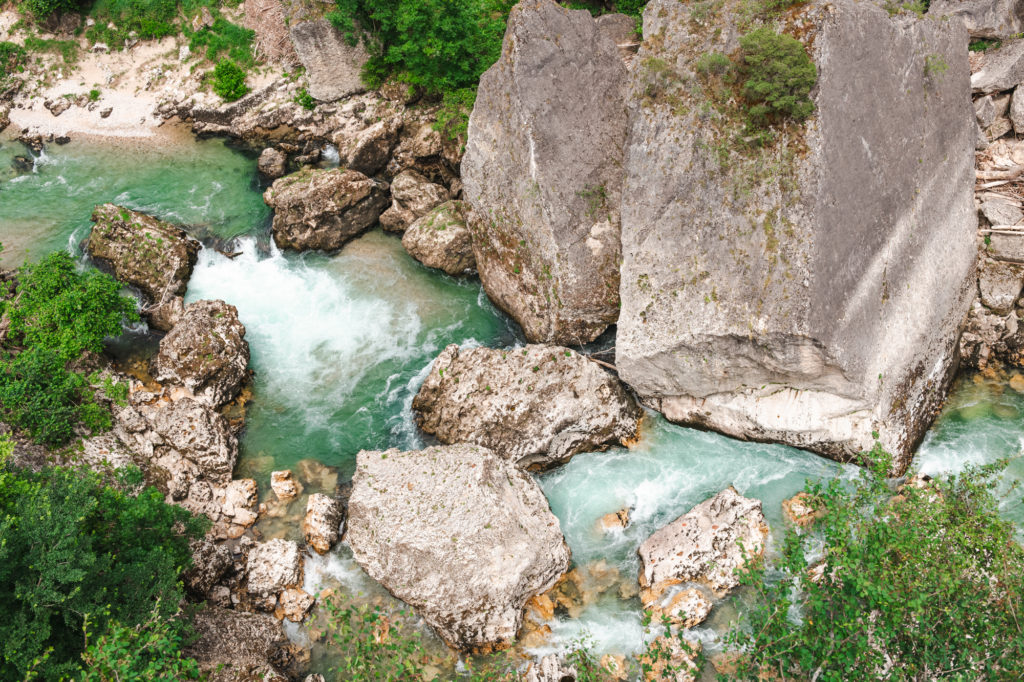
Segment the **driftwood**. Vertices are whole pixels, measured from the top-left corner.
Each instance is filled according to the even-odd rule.
[[[987,181],[994,180],[999,180],[1010,181],[1019,179],[1024,173],[1024,165],[1017,165],[1009,169],[1003,170],[976,170],[976,179]]]

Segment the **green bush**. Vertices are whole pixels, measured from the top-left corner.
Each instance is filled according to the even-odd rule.
[[[717,52],[703,53],[697,60],[695,64],[695,68],[698,73],[706,76],[710,75],[721,76],[726,74],[732,67],[732,63],[726,55]]]
[[[41,21],[56,13],[70,12],[79,10],[81,3],[79,0],[22,0],[19,4],[19,9],[28,14],[36,21]]]
[[[298,92],[293,101],[307,110],[314,110],[317,104],[316,100],[311,96],[306,88],[301,88]]]
[[[87,645],[82,657],[85,665],[78,682],[109,682],[117,680],[144,682],[157,682],[168,680],[201,679],[200,671],[196,660],[182,656],[182,648],[186,645],[188,629],[182,618],[178,617],[168,619],[162,614],[158,600],[157,606],[146,621],[134,627],[125,626],[115,622],[110,624],[104,634],[95,637],[87,622],[84,628]]]
[[[121,470],[112,485],[104,482],[96,473],[85,470],[53,468],[38,473],[14,470],[0,464],[0,601],[5,616],[0,622],[0,679],[60,679],[78,674],[85,645],[84,629],[96,634],[111,631],[111,637],[122,640],[126,634],[112,624],[132,629],[152,619],[174,617],[183,594],[178,574],[190,564],[189,540],[202,535],[208,522],[164,501],[163,495],[151,487],[134,496],[124,491],[141,483],[139,470]],[[91,655],[99,661],[103,655],[95,651]]]
[[[354,46],[358,40],[363,40],[371,56],[362,73],[368,85],[376,88],[389,78],[419,88],[429,95],[438,95],[468,87],[475,88],[481,74],[500,57],[502,39],[512,0],[336,0],[336,9],[327,16]]]
[[[222,18],[217,18],[212,26],[203,29],[193,34],[190,43],[190,49],[197,54],[203,49],[206,59],[212,62],[217,61],[222,54],[244,69],[252,67],[255,63],[252,47],[255,35],[253,30],[243,28],[227,21]]]
[[[8,76],[22,71],[27,60],[27,54],[24,48],[17,44],[10,42],[4,41],[0,43],[0,82],[3,82]]]
[[[476,98],[476,89],[468,87],[445,93],[442,100],[442,104],[437,114],[434,129],[443,133],[450,139],[455,140],[464,139],[468,131],[468,123]]]
[[[801,122],[813,113],[814,105],[808,96],[817,81],[817,70],[801,42],[790,36],[777,33],[772,28],[762,27],[741,37],[742,62],[740,68],[740,73],[743,80],[742,92],[747,102],[747,116],[750,125],[755,128],[763,128],[785,119]]]
[[[924,487],[909,485],[893,492],[885,478],[890,459],[878,447],[869,457],[873,465],[852,488],[839,481],[807,485],[806,491],[823,515],[807,534],[790,531],[784,540],[781,560],[769,581],[765,567],[753,567],[741,580],[759,594],[744,628],[733,630],[726,639],[744,653],[740,678],[749,679],[779,678],[830,681],[880,679],[903,680],[1007,680],[1024,678],[1024,633],[1020,619],[1024,603],[1024,551],[1015,538],[1015,527],[999,515],[996,472],[1005,462],[932,482]],[[809,579],[810,558],[822,557],[823,571],[819,580]]]
[[[246,72],[230,59],[225,58],[218,62],[212,73],[212,85],[214,92],[227,101],[234,101],[239,99],[250,91],[245,82]]]

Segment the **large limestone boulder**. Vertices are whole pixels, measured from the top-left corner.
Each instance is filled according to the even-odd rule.
[[[475,443],[491,449],[523,468],[546,468],[563,462],[579,452],[601,450],[612,444],[624,444],[636,437],[642,411],[620,382],[593,362],[576,352],[559,346],[535,345],[504,350],[483,348],[460,349],[457,345],[450,345],[438,356],[412,405],[418,425],[443,443]]]
[[[802,4],[789,19],[818,68],[812,119],[777,129],[773,141],[762,149],[740,145],[732,105],[713,98],[714,82],[696,76],[695,60],[706,51],[729,53],[738,47],[735,1],[701,23],[691,17],[697,6],[669,0],[652,0],[644,13],[645,42],[637,56],[622,205],[622,309],[618,326],[616,364],[623,380],[672,421],[712,428],[739,438],[787,443],[846,461],[872,446],[876,432],[902,472],[940,403],[956,365],[956,338],[973,296],[976,218],[973,204],[974,128],[964,30],[960,23],[893,17],[874,3],[843,0]]]
[[[463,444],[409,452],[360,451],[348,508],[346,539],[356,560],[368,574],[417,611],[449,645],[464,651],[485,651],[509,647],[521,625],[524,605],[530,598],[551,588],[568,567],[570,556],[557,519],[550,510],[544,494],[531,476],[486,448]]]
[[[361,42],[354,46],[348,44],[343,35],[326,19],[295,23],[290,29],[291,39],[298,58],[306,70],[309,94],[316,99],[323,101],[333,101],[367,90],[361,79],[362,68],[369,57]]]
[[[934,0],[929,4],[928,15],[936,17],[949,17],[961,19],[971,38],[1000,39],[1008,39],[1024,31],[1024,4],[1019,0]]]
[[[245,328],[239,320],[236,308],[220,300],[201,300],[188,306],[177,325],[161,340],[158,352],[153,361],[154,377],[157,381],[180,384],[192,392],[196,399],[215,408],[220,407],[235,397],[248,377],[249,347],[244,338]]]
[[[407,228],[402,238],[402,243],[411,256],[429,267],[440,269],[451,276],[458,276],[474,269],[475,265],[471,235],[466,224],[466,204],[460,201],[449,201],[439,206],[417,220]]]
[[[511,11],[500,60],[482,76],[470,122],[466,152],[461,166],[465,197],[473,209],[474,250],[481,280],[489,297],[521,324],[529,341],[574,344],[592,341],[617,319],[619,297],[619,205],[622,183],[622,153],[627,131],[627,73],[614,42],[585,10],[567,10],[551,0],[523,0]]]
[[[201,246],[181,229],[152,217],[114,204],[106,204],[96,207],[92,216],[94,224],[85,249],[93,259],[108,267],[119,281],[138,289],[149,303],[143,310],[155,328],[166,331],[171,328],[175,316],[163,314],[166,308],[181,308],[181,301],[197,260]]]
[[[434,183],[415,170],[405,170],[398,174],[391,183],[392,205],[380,217],[381,226],[387,231],[402,232],[411,224],[437,206],[449,200],[451,194],[444,186]]]
[[[275,210],[272,226],[274,241],[280,248],[333,250],[338,248],[373,225],[387,206],[386,184],[367,177],[360,173],[337,168],[326,170],[304,170],[276,180],[264,194],[264,201]]]
[[[646,607],[656,603],[667,588],[679,583],[696,582],[704,584],[720,597],[739,584],[735,571],[761,555],[766,545],[768,530],[760,501],[743,497],[734,488],[730,487],[717,495],[701,503],[682,516],[658,530],[642,543],[638,551],[641,563],[639,581],[642,588],[641,598]]]

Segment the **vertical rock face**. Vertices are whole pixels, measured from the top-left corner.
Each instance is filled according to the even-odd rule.
[[[470,122],[466,152],[461,168],[465,196],[473,210],[471,226],[478,269],[487,294],[522,325],[529,341],[576,343],[591,341],[615,321],[618,313],[619,199],[622,183],[622,151],[627,129],[625,97],[628,76],[615,44],[586,11],[568,11],[550,0],[523,0],[511,11],[501,59],[483,75]]]
[[[551,588],[568,567],[570,556],[556,517],[551,512],[544,494],[531,476],[484,447],[455,445],[410,452],[396,450],[359,452],[349,505],[346,539],[358,564],[397,597],[414,607],[448,644],[461,650],[485,651],[509,647],[521,626],[524,605],[530,598]]]
[[[309,84],[308,91],[311,96],[322,101],[332,101],[367,90],[361,79],[362,68],[369,56],[361,43],[351,47],[345,40],[343,35],[325,18],[312,21],[305,21],[294,24],[290,29],[291,39],[298,58],[306,69]]]
[[[846,1],[810,3],[783,17],[782,29],[801,37],[818,69],[814,115],[803,125],[786,124],[765,149],[742,145],[742,125],[712,97],[712,84],[695,69],[696,61],[707,52],[736,53],[739,33],[730,2],[718,11],[695,18],[695,7],[670,0],[653,0],[645,11],[645,39],[635,67],[622,204],[622,305],[617,338],[617,364],[622,378],[673,421],[709,427],[745,439],[780,441],[844,460],[871,446],[876,431],[902,471],[942,397],[956,362],[955,341],[973,294],[975,216],[972,203],[974,127],[964,30],[960,24],[891,16],[875,4]]]
[[[928,15],[938,17],[953,17],[962,20],[971,38],[1001,39],[1009,38],[1024,30],[1024,4],[1019,0],[934,0],[929,5]]]

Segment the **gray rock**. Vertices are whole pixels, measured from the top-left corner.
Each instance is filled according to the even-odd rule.
[[[397,118],[389,118],[377,122],[359,132],[354,138],[350,140],[347,148],[339,148],[347,160],[346,166],[351,170],[357,171],[369,176],[375,175],[385,168],[391,156],[391,152],[398,140],[401,121]]]
[[[974,105],[975,115],[979,126],[986,128],[990,126],[995,120],[996,116],[994,102],[991,95],[987,95],[974,101]]]
[[[213,606],[208,606],[196,612],[194,619],[194,626],[198,639],[183,651],[184,655],[196,659],[211,682],[240,682],[244,680],[258,680],[262,682],[284,682],[288,679],[272,664],[279,650],[287,644],[286,636],[277,621],[270,616],[244,612]]]
[[[461,166],[465,197],[474,211],[470,221],[478,270],[487,295],[521,324],[529,341],[575,344],[593,340],[617,319],[619,282],[619,203],[623,174],[622,152],[627,132],[627,73],[615,44],[586,11],[566,10],[551,0],[523,0],[510,13],[501,59],[482,76],[470,122],[465,156]]]
[[[530,598],[551,588],[569,566],[570,555],[556,517],[551,513],[545,496],[531,476],[485,448],[462,444],[409,452],[360,451],[349,504],[346,539],[359,566],[396,596],[411,605],[448,645],[463,651],[489,651],[511,646],[521,624],[524,605]]]
[[[296,23],[290,30],[292,42],[299,60],[305,68],[309,84],[308,91],[311,96],[321,101],[332,101],[365,91],[366,87],[362,81],[361,71],[369,56],[361,42],[355,46],[348,45],[342,34],[326,19]]]
[[[1015,88],[1013,92],[1011,104],[1009,111],[1009,117],[1012,123],[1015,132],[1018,134],[1024,133],[1024,89],[1019,88]]]
[[[450,199],[450,194],[445,187],[432,182],[415,170],[405,170],[395,177],[391,184],[392,206],[380,216],[380,223],[384,230],[395,232],[402,232],[411,224],[434,208]]]
[[[301,586],[303,581],[303,557],[296,542],[280,539],[273,539],[267,542],[258,543],[250,550],[247,563],[248,590],[250,594],[266,597],[278,594],[287,588]]]
[[[990,242],[985,249],[985,253],[995,259],[1009,262],[1024,263],[1024,236],[992,234],[990,237]]]
[[[425,265],[442,270],[452,276],[462,275],[475,268],[475,260],[473,252],[471,235],[466,224],[466,205],[460,201],[449,201],[435,208],[412,223],[403,234],[402,243],[409,254]]]
[[[58,117],[72,106],[72,101],[66,97],[59,97],[53,100],[46,100],[44,103],[44,107],[49,110],[52,116]]]
[[[624,14],[610,13],[599,16],[595,19],[598,29],[612,40],[617,46],[621,46],[638,42],[640,38],[636,31],[637,23],[634,18]]]
[[[1007,201],[998,199],[987,199],[981,203],[980,208],[981,214],[988,220],[991,225],[995,225],[1012,226],[1024,221],[1024,211],[1018,206]]]
[[[775,143],[756,152],[735,144],[737,132],[699,87],[686,87],[694,56],[713,49],[727,54],[736,47],[735,7],[729,2],[703,26],[690,21],[691,6],[671,0],[651,0],[644,14],[645,43],[637,58],[622,205],[621,312],[617,331],[616,362],[621,378],[672,421],[715,429],[739,438],[782,442],[846,461],[873,445],[876,431],[901,472],[929,424],[955,369],[958,332],[975,291],[974,135],[964,29],[957,23],[891,17],[874,4],[842,0],[804,4],[796,11],[818,70],[814,116],[802,126],[781,131]],[[948,67],[939,73],[926,74],[922,43]],[[921,140],[913,154],[905,154],[905,141]]]
[[[577,352],[558,346],[533,345],[505,350],[482,348],[461,349],[451,344],[437,358],[412,404],[418,426],[444,443],[474,443],[489,448],[523,468],[546,468],[563,462],[580,452],[600,450],[612,444],[624,444],[636,437],[642,411],[617,379]]]
[[[138,289],[151,304],[144,309],[154,327],[166,331],[164,324],[174,318],[162,312],[163,306],[178,306],[198,257],[200,244],[180,229],[150,216],[111,204],[104,204],[96,208],[92,216],[94,224],[85,249],[93,259],[109,267],[118,280]]]
[[[218,544],[207,538],[193,542],[192,549],[193,566],[183,574],[183,581],[185,586],[195,598],[202,599],[227,572],[233,563],[231,555],[227,548],[223,545]]]
[[[1024,4],[1019,0],[933,0],[929,6],[928,15],[936,17],[953,17],[961,19],[971,38],[1002,39],[1010,38],[1024,31]]]
[[[1008,117],[1003,116],[996,119],[989,127],[984,130],[985,137],[990,142],[994,141],[1010,132],[1013,128],[1011,121]]]
[[[285,175],[287,171],[287,154],[279,149],[272,147],[268,147],[263,150],[258,158],[257,167],[259,172],[263,175],[272,179],[276,179]]]
[[[974,92],[989,94],[1011,90],[1024,80],[1024,40],[1015,40],[1004,43],[1000,48],[987,51],[984,55],[983,67],[971,75],[971,87]]]
[[[1019,323],[1016,311],[1003,315],[999,315],[982,305],[979,299],[973,305],[960,340],[960,354],[963,367],[984,370],[993,362],[1024,368],[1024,326]]]
[[[717,495],[701,503],[669,524],[659,529],[640,545],[638,552],[641,563],[639,581],[642,589],[641,598],[646,607],[654,603],[668,587],[678,583],[699,582],[706,585],[720,597],[740,584],[735,571],[761,555],[767,543],[768,530],[760,501],[743,497],[734,488],[729,487]]]
[[[179,384],[191,391],[197,400],[216,409],[235,398],[248,378],[249,346],[245,339],[245,328],[239,320],[236,308],[222,301],[203,300],[190,304],[175,327],[161,340],[158,352],[153,361],[154,377],[158,382]]]
[[[275,209],[272,227],[274,240],[279,247],[301,250],[313,249],[330,250],[337,249],[376,223],[387,204],[386,184],[369,178],[360,173],[337,168],[328,170],[305,170],[278,179],[264,194],[264,201]]]
[[[339,501],[323,493],[313,493],[309,498],[307,503],[306,514],[303,521],[303,530],[305,541],[319,554],[326,554],[339,538],[341,526],[344,518],[344,509]]]
[[[108,106],[100,110],[100,117],[104,119],[109,118],[113,111],[113,107]]]
[[[980,298],[982,303],[996,314],[1004,315],[1012,311],[1024,285],[1024,264],[1003,262],[983,257],[979,271],[979,278]]]

